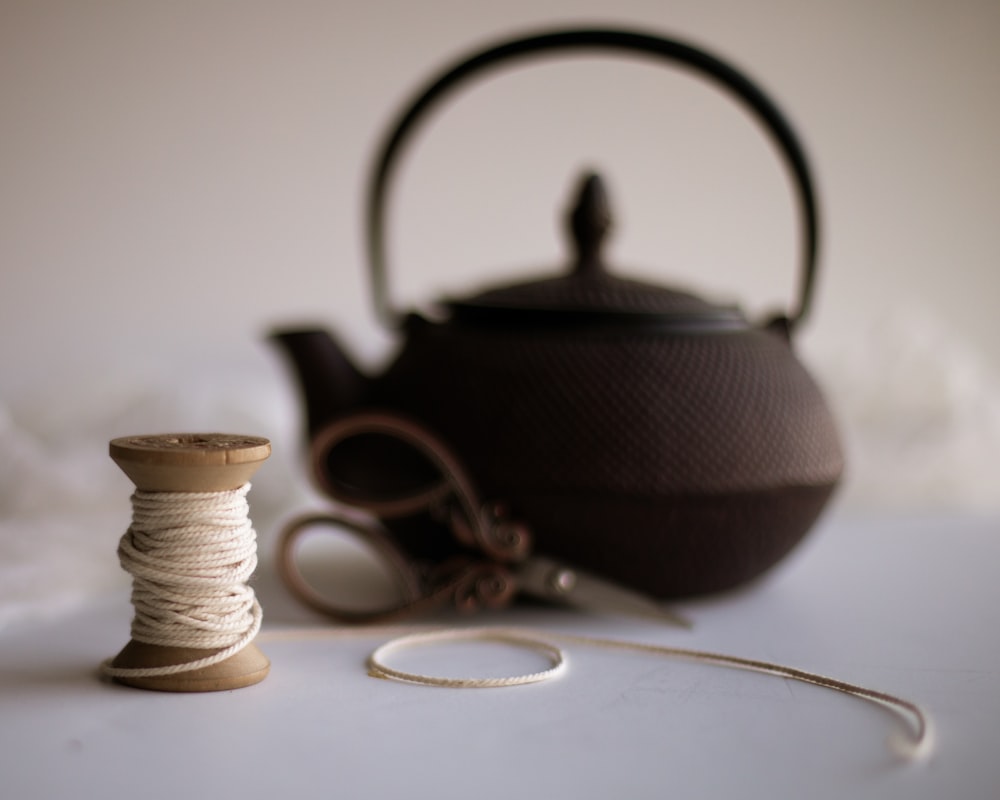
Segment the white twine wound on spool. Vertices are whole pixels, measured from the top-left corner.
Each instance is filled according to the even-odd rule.
[[[252,642],[261,627],[262,610],[248,581],[257,566],[256,535],[249,517],[249,507],[246,498],[251,486],[248,482],[238,489],[218,492],[153,492],[136,490],[132,497],[133,522],[119,542],[118,554],[122,568],[133,576],[132,602],[135,612],[130,631],[133,640],[156,646],[219,650],[209,656],[180,664],[140,668],[119,668],[105,662],[103,672],[112,677],[149,677],[171,675],[201,669],[228,659]]]

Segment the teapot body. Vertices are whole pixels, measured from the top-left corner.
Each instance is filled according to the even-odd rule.
[[[295,364],[305,399],[317,481],[336,500],[340,485],[371,500],[394,494],[423,498],[421,486],[434,486],[434,475],[421,460],[378,439],[360,437],[328,453],[316,445],[325,426],[357,411],[381,411],[409,418],[447,446],[475,482],[480,495],[503,504],[533,531],[536,550],[661,598],[722,591],[752,580],[782,559],[812,526],[837,484],[844,465],[835,424],[818,388],[792,352],[791,334],[810,310],[820,227],[807,157],[786,119],[761,89],[729,64],[691,45],[641,32],[583,29],[551,32],[504,42],[459,61],[418,92],[385,138],[374,163],[366,206],[366,228],[372,293],[378,317],[401,336],[401,350],[384,374],[371,380],[354,368],[329,336],[312,329],[277,336]],[[420,118],[465,79],[501,63],[544,52],[572,52],[595,49],[680,64],[731,93],[761,123],[788,167],[800,211],[802,233],[798,301],[772,323],[754,327],[740,314],[682,292],[626,279],[607,270],[600,247],[612,224],[602,181],[588,175],[568,221],[575,249],[570,271],[554,278],[491,290],[451,305],[442,323],[398,311],[390,296],[385,217],[388,193],[397,160]]]
[[[485,496],[502,502],[531,525],[538,550],[590,569],[661,598],[725,590],[750,580],[777,563],[807,533],[842,475],[843,461],[834,421],[815,383],[796,359],[780,329],[747,327],[743,330],[681,333],[610,326],[579,330],[430,323],[415,315],[408,322],[404,346],[386,373],[372,384],[366,405],[405,415],[432,429],[457,452]]]

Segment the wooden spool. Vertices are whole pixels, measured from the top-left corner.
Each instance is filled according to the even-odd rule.
[[[110,441],[110,456],[140,490],[153,492],[208,492],[234,490],[245,484],[270,454],[270,443],[266,438],[212,433],[208,434],[167,434],[118,438]],[[268,674],[270,662],[253,642],[224,661],[199,669],[170,675],[149,677],[115,677],[116,682],[143,689],[178,692],[198,692],[237,689],[260,682]],[[135,669],[188,663],[215,654],[217,650],[152,645],[132,639],[111,662],[111,667]]]

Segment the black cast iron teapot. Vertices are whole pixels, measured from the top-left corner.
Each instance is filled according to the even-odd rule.
[[[809,309],[815,270],[818,225],[812,183],[804,153],[786,120],[761,90],[725,62],[687,44],[643,33],[618,30],[569,30],[516,39],[482,51],[441,74],[405,109],[381,149],[370,188],[367,224],[373,292],[379,316],[402,335],[401,351],[382,376],[369,379],[353,366],[327,332],[314,328],[279,331],[276,336],[296,365],[307,408],[315,479],[332,498],[378,510],[382,497],[420,497],[439,484],[431,464],[399,443],[374,434],[332,438],[324,433],[354,416],[376,410],[415,422],[447,445],[484,496],[499,501],[531,530],[536,551],[574,564],[660,598],[726,590],[756,577],[780,560],[808,532],[841,476],[843,461],[834,422],[818,388],[792,352],[791,337]],[[802,220],[802,263],[797,307],[758,325],[736,308],[715,306],[693,295],[620,277],[605,265],[600,248],[611,221],[605,189],[598,175],[585,175],[570,221],[576,251],[569,270],[557,276],[442,303],[443,319],[397,314],[388,300],[383,225],[385,200],[396,159],[418,119],[456,84],[476,72],[538,52],[596,50],[650,56],[687,67],[728,90],[754,115],[777,144],[794,182]]]

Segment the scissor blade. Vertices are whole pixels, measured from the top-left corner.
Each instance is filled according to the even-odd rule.
[[[641,617],[648,617],[686,628],[691,628],[691,623],[679,615],[665,608],[657,600],[571,566],[541,557],[532,557],[518,568],[517,575],[519,586],[522,591],[543,599],[567,604],[581,609],[603,613],[615,613]]]

